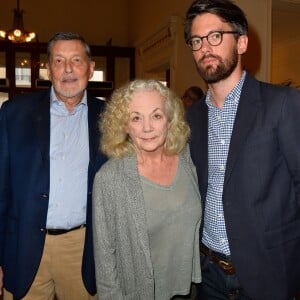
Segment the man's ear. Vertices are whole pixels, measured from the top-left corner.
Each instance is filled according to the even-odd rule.
[[[238,40],[237,47],[238,54],[242,55],[243,54],[247,51],[248,43],[248,36],[246,35],[241,35]]]
[[[46,63],[47,73],[48,78],[51,82],[52,77],[51,74],[50,67],[49,63]]]
[[[91,59],[90,63],[90,67],[89,65],[90,71],[89,78],[90,80],[93,76],[95,68],[95,61],[92,61]]]

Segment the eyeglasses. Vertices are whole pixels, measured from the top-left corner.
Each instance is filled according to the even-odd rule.
[[[236,34],[241,35],[236,31],[213,31],[208,34],[209,35],[203,36],[193,36],[192,38],[187,41],[187,45],[193,50],[191,51],[196,51],[201,49],[203,44],[203,39],[206,38],[210,46],[217,46],[221,44],[223,39],[223,34]]]

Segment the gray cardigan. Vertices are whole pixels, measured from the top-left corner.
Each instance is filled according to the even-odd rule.
[[[139,300],[154,300],[154,283],[153,268],[150,255],[149,241],[147,231],[146,215],[142,189],[138,172],[136,156],[132,156],[117,160],[111,159],[105,163],[95,176],[93,194],[93,218],[94,250],[96,269],[96,280],[99,299],[104,300],[121,300],[126,299]],[[195,169],[190,158],[189,149],[180,154],[181,163],[198,191],[198,184]]]

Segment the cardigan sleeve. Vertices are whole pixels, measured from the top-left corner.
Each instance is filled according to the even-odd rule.
[[[94,252],[95,260],[96,278],[97,292],[100,300],[120,300],[124,299],[122,294],[121,287],[119,280],[116,259],[115,230],[114,202],[112,200],[111,193],[114,185],[112,180],[108,177],[109,169],[104,165],[95,176],[93,190],[93,230]]]

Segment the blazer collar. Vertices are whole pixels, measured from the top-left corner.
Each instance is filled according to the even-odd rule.
[[[50,91],[49,89],[48,93],[43,94],[38,104],[34,110],[32,112],[32,117],[33,125],[37,138],[38,143],[41,151],[43,161],[49,161],[50,134]]]
[[[201,187],[201,192],[206,191],[208,179],[208,108],[205,102],[204,97],[201,102],[198,102],[199,106],[197,109],[199,109],[199,117],[197,121],[198,122],[197,127],[199,127],[194,129],[196,132],[192,134],[193,143],[198,147],[199,147],[199,151],[193,150],[195,158],[199,180],[199,184]],[[204,199],[204,197],[201,198]]]
[[[233,129],[232,133],[230,146],[228,154],[226,172],[225,174],[224,185],[225,186],[229,179],[234,166],[243,145],[247,139],[248,133],[251,129],[256,118],[258,110],[261,105],[259,89],[259,82],[253,77],[247,73],[243,86],[241,94],[238,108]]]
[[[94,161],[99,150],[99,144],[100,136],[98,123],[100,111],[99,107],[99,103],[96,102],[102,100],[95,100],[87,93],[88,114],[88,118],[89,138],[89,148],[90,158],[90,162],[92,165]]]
[[[247,135],[255,120],[259,108],[261,104],[259,89],[259,82],[247,72],[242,89],[238,108],[232,133],[230,146],[228,154],[224,184],[224,188],[228,181],[242,147],[245,142]],[[199,148],[199,159],[201,168],[198,170],[199,174],[200,184],[206,192],[208,177],[208,109],[206,104],[203,100],[200,106],[199,121],[199,131],[195,135],[198,139],[196,143]]]
[[[43,95],[35,109],[32,112],[32,117],[33,125],[37,138],[38,143],[40,148],[43,160],[49,161],[50,139],[50,88],[49,91]],[[99,145],[99,139],[98,120],[100,111],[98,103],[88,94],[87,96],[88,110],[88,118],[89,138],[89,142],[90,162],[94,161]]]

